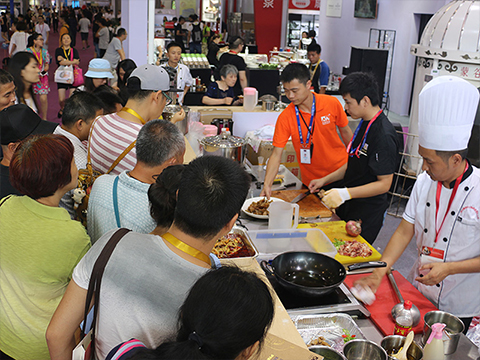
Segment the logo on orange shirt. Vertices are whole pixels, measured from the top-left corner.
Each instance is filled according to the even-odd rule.
[[[322,125],[325,125],[330,124],[330,114],[329,114],[325,116],[320,117],[322,118],[321,119]]]

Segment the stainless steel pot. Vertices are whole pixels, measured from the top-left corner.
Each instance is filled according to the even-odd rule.
[[[190,108],[186,106],[172,105],[168,105],[167,107],[166,105],[162,114],[164,120],[170,121],[174,114],[178,112],[183,108],[185,112],[185,116],[183,120],[179,121],[175,124],[184,135],[188,133],[188,116],[190,109]]]
[[[263,100],[262,103],[262,110],[265,111],[274,111],[275,106],[275,102],[273,101],[267,100]]]
[[[203,148],[203,155],[207,156],[211,155],[220,156],[231,159],[238,162],[242,164],[245,158],[247,149],[247,143],[245,139],[239,137],[228,135],[223,134],[219,135],[203,138],[200,142]]]

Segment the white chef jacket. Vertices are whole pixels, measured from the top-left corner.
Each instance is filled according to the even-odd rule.
[[[193,82],[193,79],[189,69],[186,65],[180,64],[178,64],[176,68],[177,72],[177,89],[179,89],[184,90],[186,86],[192,86]],[[183,105],[183,99],[184,95],[183,92],[178,92],[177,95],[177,103],[181,105]],[[168,67],[168,62],[167,65]]]
[[[444,262],[451,262],[465,260],[480,256],[480,170],[472,166],[473,172],[460,183],[456,194],[439,234],[435,248],[444,251]],[[420,255],[409,275],[409,281],[413,283],[421,293],[436,305],[439,309],[453,314],[459,317],[472,317],[480,314],[480,273],[457,274],[448,276],[439,284],[432,286],[427,286],[413,280],[419,275]],[[417,179],[403,217],[407,222],[414,224],[418,252],[419,256],[423,246],[433,247],[436,231],[440,226],[446,211],[452,190],[442,186],[437,219],[437,224],[435,224],[436,198],[437,182],[432,180],[424,171]]]

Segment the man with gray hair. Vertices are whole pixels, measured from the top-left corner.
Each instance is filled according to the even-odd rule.
[[[175,125],[165,120],[153,120],[146,123],[139,132],[135,146],[137,159],[135,167],[130,171],[124,171],[117,175],[103,175],[96,180],[91,192],[88,205],[87,229],[93,243],[110,230],[117,228],[124,227],[140,233],[149,233],[157,226],[150,214],[148,197],[147,193],[150,186],[166,167],[176,164],[182,164],[185,152],[185,143],[183,135]]]
[[[235,96],[239,96],[243,93],[243,89],[248,86],[248,82],[246,74],[246,64],[243,58],[238,55],[243,49],[245,44],[244,40],[240,36],[232,39],[229,46],[229,51],[221,56],[219,62],[219,69],[221,69],[224,65],[229,64],[233,65],[237,68],[238,72],[238,78],[234,87]]]

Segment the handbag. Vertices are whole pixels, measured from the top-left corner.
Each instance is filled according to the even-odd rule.
[[[94,360],[96,323],[97,319],[100,302],[99,303],[102,277],[106,266],[116,246],[123,237],[132,230],[121,228],[116,231],[105,245],[95,263],[93,267],[89,283],[85,305],[84,320],[82,331],[82,339],[72,352],[72,360]],[[91,330],[85,335],[85,329],[92,299],[94,312]]]
[[[77,65],[73,65],[73,71],[74,77],[72,86],[74,87],[78,87],[84,84],[83,70]],[[71,61],[73,61],[73,51],[70,52]]]
[[[71,84],[72,84],[74,80],[74,76],[73,67],[70,65],[64,66],[66,65],[60,65],[55,72],[55,75],[54,80],[56,83]]]

